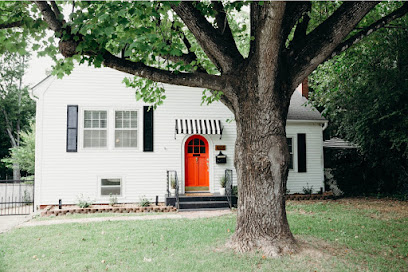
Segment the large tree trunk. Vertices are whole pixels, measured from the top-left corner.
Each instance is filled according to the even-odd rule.
[[[269,256],[277,256],[295,252],[297,248],[296,242],[289,228],[285,208],[285,197],[289,157],[285,131],[287,114],[289,103],[284,97],[274,96],[269,100],[253,94],[262,94],[262,90],[256,91],[257,86],[264,85],[256,83],[244,86],[243,90],[255,90],[245,97],[235,115],[237,122],[237,136],[235,150],[235,166],[238,178],[238,206],[237,229],[229,244],[233,248],[240,252],[249,251],[259,249]],[[273,93],[281,93],[282,89]]]

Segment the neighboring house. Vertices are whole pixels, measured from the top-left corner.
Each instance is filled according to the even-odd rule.
[[[159,195],[159,201],[163,202],[167,187],[166,170],[176,170],[179,178],[180,193],[196,189],[213,193],[218,192],[220,180],[226,169],[233,169],[234,149],[236,134],[236,127],[233,115],[226,106],[219,102],[201,106],[202,89],[170,85],[164,85],[167,97],[163,105],[154,110],[147,111],[148,106],[141,101],[136,101],[134,89],[126,88],[122,81],[128,75],[108,68],[97,69],[81,66],[73,70],[72,74],[61,79],[50,76],[31,89],[31,97],[37,102],[36,129],[36,168],[35,199],[36,205],[57,204],[60,198],[64,204],[75,203],[80,193],[98,203],[108,203],[110,194],[119,194],[118,202],[139,202],[142,196],[152,200]],[[324,186],[323,163],[322,130],[328,122],[318,112],[305,104],[306,100],[299,92],[295,92],[292,98],[287,121],[287,135],[292,160],[287,186],[291,193],[300,192],[307,186],[313,186],[314,191],[319,191]],[[216,164],[216,156],[224,145],[222,153],[227,156],[226,163]],[[236,184],[236,174],[234,169],[234,182]]]

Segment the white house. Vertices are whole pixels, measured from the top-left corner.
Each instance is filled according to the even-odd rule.
[[[167,97],[164,104],[155,110],[148,111],[147,105],[135,99],[135,89],[126,88],[122,81],[128,75],[108,68],[97,69],[81,66],[74,69],[72,74],[61,79],[50,76],[35,86],[31,91],[31,97],[37,102],[36,125],[36,160],[35,205],[56,205],[61,198],[64,204],[75,203],[80,193],[98,203],[108,203],[110,193],[119,195],[118,201],[124,203],[139,202],[143,196],[151,200],[158,196],[161,203],[167,191],[166,170],[177,170],[181,195],[187,190],[196,189],[213,193],[218,192],[219,182],[226,169],[234,169],[233,159],[236,133],[235,124],[232,113],[220,102],[201,106],[202,89],[170,85],[164,85]],[[304,105],[306,100],[299,92],[295,92],[292,98],[288,116],[287,135],[293,163],[289,172],[288,187],[290,193],[301,192],[305,186],[313,187],[314,192],[324,188],[322,132],[327,122],[318,111]],[[227,156],[226,163],[216,163],[216,155],[224,148],[221,152]]]

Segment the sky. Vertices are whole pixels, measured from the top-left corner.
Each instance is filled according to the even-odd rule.
[[[23,83],[32,87],[38,83],[42,80],[47,76],[46,72],[51,71],[51,67],[53,64],[53,62],[51,58],[47,56],[48,57],[42,57],[38,58],[34,52],[29,63],[29,66],[23,78]]]

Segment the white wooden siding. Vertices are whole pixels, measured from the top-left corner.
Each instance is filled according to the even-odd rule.
[[[33,96],[37,96],[36,175],[36,205],[57,204],[60,198],[66,204],[75,202],[80,193],[98,202],[109,202],[109,197],[100,197],[100,178],[122,178],[122,196],[118,198],[119,202],[138,202],[143,196],[153,201],[157,194],[162,202],[166,191],[166,170],[176,170],[179,176],[181,188],[184,189],[184,144],[189,135],[177,135],[175,140],[175,119],[220,119],[224,128],[222,138],[218,135],[202,135],[209,141],[210,157],[210,191],[218,192],[220,178],[224,175],[225,169],[234,169],[233,164],[236,131],[234,122],[226,122],[227,119],[233,119],[233,115],[221,102],[201,106],[202,89],[168,85],[164,85],[167,97],[164,104],[154,112],[154,152],[143,152],[143,102],[135,101],[135,89],[126,88],[122,81],[126,74],[107,68],[96,69],[85,67],[78,67],[71,74],[60,80],[51,78],[33,90]],[[301,192],[307,181],[316,190],[323,186],[322,149],[322,132],[320,124],[294,124],[288,123],[287,132],[294,135],[294,147],[297,143],[295,133],[306,133],[307,147],[307,173],[298,173],[290,170],[288,185],[291,193]],[[108,147],[99,149],[83,149],[83,112],[87,109],[102,109],[108,111]],[[113,141],[114,129],[113,119],[114,110],[138,110],[138,148],[123,149],[115,149]],[[66,152],[66,133],[67,105],[79,105],[79,113],[78,152]],[[213,149],[215,145],[226,145],[227,164],[215,164],[215,155],[219,153]],[[234,170],[234,181],[236,184],[236,174]]]

